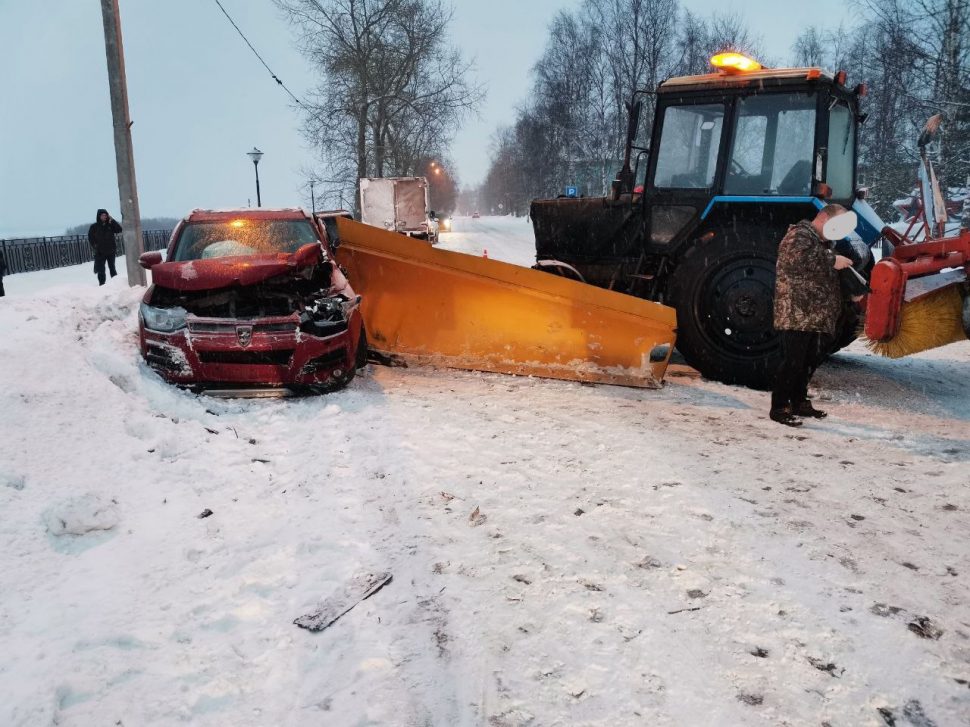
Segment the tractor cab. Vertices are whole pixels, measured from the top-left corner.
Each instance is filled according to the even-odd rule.
[[[629,105],[630,117],[624,161],[608,197],[533,201],[531,212],[536,238],[537,268],[675,306],[678,312],[678,347],[689,363],[711,379],[767,387],[782,352],[772,324],[776,248],[791,223],[810,218],[824,205],[834,201],[859,211],[858,235],[869,244],[877,239],[883,225],[856,193],[857,127],[860,122],[859,101],[866,87],[847,88],[845,71],[832,74],[817,68],[767,69],[739,54],[727,53],[712,58],[715,73],[667,79],[657,87],[652,131],[648,147],[637,146],[641,100]],[[867,248],[857,242],[848,252],[863,273],[873,264]],[[847,310],[843,336],[832,344],[833,349],[850,341],[857,325]]]
[[[661,254],[687,240],[690,229],[705,223],[716,224],[719,216],[763,221],[766,204],[771,218],[783,218],[786,225],[809,214],[822,203],[837,202],[850,207],[855,199],[858,96],[865,88],[845,89],[845,73],[831,75],[819,69],[759,69],[673,78],[659,85],[650,153],[643,170],[646,180],[643,202],[649,227],[647,247]]]

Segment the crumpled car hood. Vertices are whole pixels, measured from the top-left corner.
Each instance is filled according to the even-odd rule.
[[[321,262],[321,249],[319,245],[308,245],[291,254],[277,254],[223,257],[203,260],[161,263],[151,268],[152,281],[156,285],[175,290],[188,292],[239,286],[256,285],[269,279],[311,268]]]

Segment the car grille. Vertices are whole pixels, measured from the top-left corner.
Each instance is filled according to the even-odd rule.
[[[229,364],[290,366],[293,349],[279,349],[267,351],[198,351],[199,360],[206,364]]]
[[[271,323],[250,323],[235,321],[229,322],[199,321],[189,321],[189,330],[194,333],[224,333],[235,334],[237,327],[242,326],[251,326],[253,333],[261,333],[296,332],[297,328],[296,324],[291,322]]]

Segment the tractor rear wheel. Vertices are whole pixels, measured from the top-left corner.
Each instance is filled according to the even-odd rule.
[[[773,327],[773,300],[778,239],[762,230],[721,231],[708,242],[696,242],[688,249],[674,270],[667,294],[677,311],[678,332],[677,347],[688,363],[706,378],[763,389],[770,388],[775,371],[781,359],[780,339]]]

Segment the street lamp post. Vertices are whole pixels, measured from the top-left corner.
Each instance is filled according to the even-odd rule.
[[[258,164],[264,153],[255,147],[249,152],[247,154],[253,162],[255,171],[256,180],[257,202],[257,207],[261,207],[261,203],[260,188],[258,172]]]
[[[315,201],[314,190],[315,180],[311,180],[309,184],[310,184],[311,198],[311,203],[312,213],[315,217]]]

